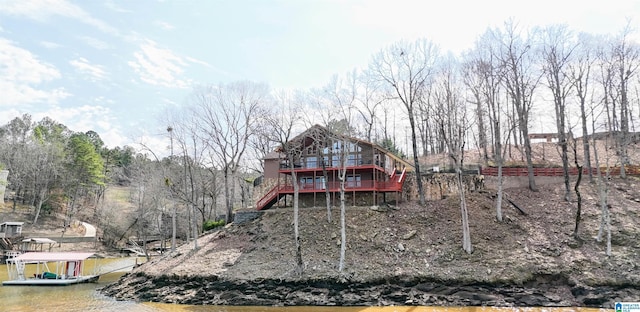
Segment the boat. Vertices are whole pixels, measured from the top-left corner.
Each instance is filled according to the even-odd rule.
[[[84,252],[26,252],[7,259],[7,267],[9,279],[2,282],[2,286],[16,286],[20,285],[29,286],[62,286],[83,283],[97,282],[100,276],[97,274],[84,275],[83,271],[85,261],[94,255],[94,253]],[[35,264],[36,268],[35,273],[29,276],[25,273],[26,264]]]

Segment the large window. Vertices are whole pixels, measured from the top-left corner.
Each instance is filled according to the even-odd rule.
[[[360,174],[356,174],[354,175],[347,175],[346,178],[346,187],[354,188],[357,187],[361,187],[361,176]]]
[[[314,183],[313,177],[301,177],[300,180],[300,185],[301,189],[313,189],[313,185]]]
[[[347,160],[347,166],[355,166],[359,165],[358,160],[360,155],[358,154],[349,154]]]
[[[319,167],[318,158],[315,156],[310,156],[306,158],[306,168],[315,168]]]

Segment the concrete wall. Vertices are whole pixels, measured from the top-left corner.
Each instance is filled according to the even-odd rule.
[[[526,176],[503,176],[503,186],[505,189],[514,188],[526,188],[529,186],[528,177]],[[556,177],[536,176],[535,181],[537,186],[547,185],[554,184],[563,183],[564,177],[560,176]],[[484,178],[486,187],[492,189],[497,189],[498,179],[496,176],[485,176]],[[576,178],[575,176],[571,176],[572,186]],[[583,175],[583,183],[585,178],[584,176]],[[588,181],[588,176],[586,178]]]
[[[236,224],[241,224],[248,223],[254,220],[259,218],[263,215],[264,211],[247,210],[243,210],[241,211],[236,211],[234,214],[234,218],[233,223]]]

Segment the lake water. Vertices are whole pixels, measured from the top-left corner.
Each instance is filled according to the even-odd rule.
[[[125,273],[126,269],[120,269],[135,263],[136,258],[121,258],[117,259],[104,259],[90,260],[86,263],[85,272],[87,274],[94,264],[99,268],[99,272],[107,272],[115,270],[115,272],[101,276],[98,283],[48,287],[38,286],[0,286],[0,311],[9,312],[58,311],[78,312],[82,311],[119,312],[157,311],[226,312],[254,311],[259,312],[403,312],[499,312],[515,311],[538,312],[552,312],[579,311],[583,312],[612,311],[603,309],[567,308],[504,308],[482,307],[236,307],[214,306],[200,306],[152,303],[145,302],[141,303],[124,301],[118,301],[100,294],[97,289],[107,284],[115,282]],[[8,280],[6,265],[1,265],[0,270],[0,281]]]

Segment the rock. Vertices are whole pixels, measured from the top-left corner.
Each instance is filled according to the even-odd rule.
[[[405,240],[408,240],[415,236],[417,232],[417,230],[411,230],[411,231],[403,236],[404,241]]]
[[[360,234],[360,239],[364,241],[367,241],[368,240],[366,236],[364,234]]]
[[[402,243],[398,243],[397,248],[397,250],[401,252],[405,251],[405,248],[403,244]]]
[[[495,301],[499,299],[498,297],[493,295],[481,293],[478,293],[473,295],[473,299],[483,302]]]

